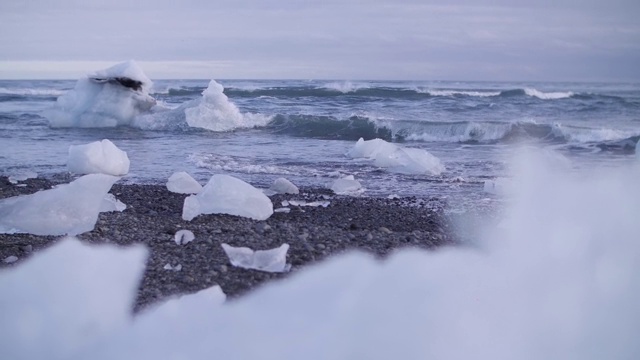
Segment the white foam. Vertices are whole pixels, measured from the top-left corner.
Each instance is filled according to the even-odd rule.
[[[70,172],[78,174],[82,174],[101,173],[116,176],[126,175],[129,172],[130,162],[126,152],[121,150],[107,138],[103,140],[81,145],[70,145],[68,152],[68,158],[67,165]]]
[[[196,194],[202,191],[202,186],[186,172],[176,172],[170,176],[168,180],[166,185],[168,190],[172,192],[184,194]]]
[[[544,92],[537,90],[533,88],[525,88],[524,91],[526,95],[534,97],[545,100],[549,100],[567,98],[574,96],[573,92]]]
[[[59,96],[65,93],[65,90],[60,90],[48,88],[12,88],[0,87],[0,94],[5,95],[11,95],[34,96]]]
[[[184,109],[187,124],[192,127],[202,128],[213,131],[228,131],[240,128],[252,128],[258,126],[264,126],[270,121],[270,117],[248,113],[242,114],[236,106],[228,98],[223,92],[224,88],[214,80],[211,80],[206,90],[204,90],[202,99],[195,106]]]
[[[425,92],[432,96],[440,96],[447,97],[459,95],[475,97],[489,97],[498,96],[502,93],[499,91],[474,91],[452,90],[425,90],[421,92]]]
[[[93,230],[105,197],[111,187],[119,178],[102,174],[91,174],[82,177],[68,184],[60,185],[53,189],[40,191],[33,194],[8,198],[0,200],[0,233],[29,233],[37,235],[73,235]]]
[[[560,123],[554,123],[552,129],[553,134],[556,136],[565,138],[567,141],[580,143],[597,142],[620,140],[628,138],[637,135],[638,131],[622,130],[603,128],[590,128],[570,126],[565,126]]]
[[[363,88],[367,88],[368,86],[357,84],[355,84],[349,81],[346,81],[342,82],[331,82],[323,85],[325,89],[337,91],[343,93],[351,93]]]
[[[227,175],[217,174],[212,177],[200,193],[187,197],[184,202],[182,217],[185,220],[189,221],[201,214],[226,214],[247,217],[257,220],[265,220],[273,214],[273,205],[270,200],[263,192],[249,184],[237,178]]]
[[[266,250],[257,250],[255,251],[246,247],[233,247],[223,242],[222,246],[232,265],[238,267],[269,272],[284,272],[289,271],[290,265],[286,263],[286,255],[290,245],[286,244],[286,243],[277,248]]]
[[[439,175],[446,169],[439,159],[423,149],[411,148],[405,148],[385,141],[381,139],[376,139],[365,141],[361,137],[353,148],[346,155],[352,158],[366,158],[374,161],[374,164],[379,167],[386,168],[393,172],[409,174],[420,174]]]

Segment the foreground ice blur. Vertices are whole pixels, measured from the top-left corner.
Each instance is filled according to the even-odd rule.
[[[398,252],[382,262],[362,253],[346,254],[304,269],[285,280],[267,284],[253,293],[221,307],[221,293],[206,300],[184,296],[164,310],[152,310],[100,338],[100,343],[78,335],[73,359],[111,359],[208,358],[243,359],[262,358],[295,359],[640,359],[640,251],[638,215],[640,211],[640,166],[574,174],[566,174],[547,164],[547,157],[529,153],[515,160],[514,187],[502,226],[478,235],[478,247],[459,247],[430,252],[415,249]],[[28,276],[18,277],[18,268],[4,274],[4,282],[0,282],[0,295],[31,290],[34,283],[67,289],[77,282],[64,276],[49,279],[50,271],[29,274],[44,281],[30,281]],[[44,342],[31,342],[25,350],[30,332],[11,333],[9,353],[43,354],[58,340],[58,333],[52,330]],[[68,312],[69,318],[94,318],[98,325],[107,320],[102,314],[82,307],[57,308],[59,301],[38,301],[38,314]],[[113,283],[110,290],[129,301],[136,295],[134,289],[124,294],[121,284]],[[59,291],[71,301],[86,298],[86,293]],[[11,329],[35,321],[0,322]],[[14,302],[0,309],[10,315],[20,303]],[[101,283],[92,276],[78,281],[89,284]],[[71,321],[67,327],[79,333],[80,325]],[[33,261],[51,261],[47,253]],[[22,296],[40,299],[35,291]]]

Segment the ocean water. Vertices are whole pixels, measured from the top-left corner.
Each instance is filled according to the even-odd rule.
[[[243,116],[242,124],[233,123],[220,132],[167,121],[167,113],[150,116],[133,126],[87,128],[69,127],[51,127],[47,115],[59,97],[74,88],[76,81],[25,81],[0,81],[0,173],[11,175],[32,171],[44,176],[65,172],[69,146],[108,138],[129,155],[132,168],[125,182],[162,184],[175,171],[187,171],[203,184],[215,173],[231,174],[259,187],[267,187],[275,178],[284,177],[299,185],[326,187],[340,175],[354,175],[366,189],[363,196],[438,196],[447,198],[453,212],[484,205],[491,196],[483,191],[484,181],[508,176],[506,161],[513,152],[524,146],[553,150],[569,160],[574,170],[599,167],[604,170],[634,161],[635,145],[640,137],[640,84],[477,82],[262,80],[218,80],[230,104],[235,105]],[[393,173],[377,167],[370,162],[351,159],[344,155],[361,139],[381,138],[401,146],[424,149],[440,159],[447,170],[438,176]],[[181,106],[200,99],[210,80],[155,80],[149,93],[164,108],[180,112]]]

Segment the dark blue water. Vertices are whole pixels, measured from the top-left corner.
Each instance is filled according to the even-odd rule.
[[[231,131],[218,132],[186,125],[176,126],[163,122],[169,112],[147,118],[143,125],[108,128],[51,128],[46,115],[58,97],[74,87],[76,81],[0,81],[0,171],[7,175],[32,170],[43,176],[65,171],[68,146],[107,138],[127,152],[131,160],[131,170],[124,182],[163,183],[174,171],[187,171],[203,183],[214,173],[230,173],[258,186],[268,186],[275,178],[285,176],[298,185],[328,186],[338,174],[352,174],[364,184],[366,196],[408,195],[427,196],[446,196],[459,207],[474,206],[485,201],[488,195],[482,191],[485,180],[508,175],[505,162],[513,152],[522,146],[541,147],[556,151],[567,158],[575,169],[598,166],[606,169],[632,160],[640,133],[640,84],[433,82],[300,81],[219,80],[229,101],[249,120]],[[438,176],[397,174],[376,167],[370,162],[351,159],[344,155],[360,137],[367,139],[380,138],[403,146],[425,149],[440,159],[448,170]],[[200,99],[209,82],[205,80],[155,80],[151,94],[164,107],[180,113],[180,105]]]

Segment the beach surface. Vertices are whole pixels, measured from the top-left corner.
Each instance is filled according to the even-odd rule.
[[[270,195],[275,209],[282,207],[282,202],[291,200],[329,202],[328,206],[289,206],[290,212],[277,212],[264,221],[222,214],[201,215],[190,221],[183,220],[181,216],[185,195],[170,192],[162,185],[115,184],[109,193],[128,206],[123,212],[101,212],[93,230],[76,236],[82,241],[93,244],[116,244],[122,246],[141,243],[150,250],[145,272],[139,288],[134,311],[176,295],[187,294],[218,284],[231,300],[268,282],[286,277],[305,267],[346,251],[358,250],[372,253],[382,258],[397,249],[407,247],[433,248],[455,244],[450,224],[443,212],[446,203],[438,198],[382,198],[339,196],[326,189],[314,188],[301,188],[298,195]],[[255,250],[276,248],[285,243],[290,245],[287,255],[287,263],[291,264],[291,271],[282,273],[273,273],[236,267],[231,264],[222,247],[223,243],[238,247],[248,247]],[[28,234],[0,234],[0,260],[14,255],[19,260],[10,264],[0,262],[2,268],[18,266],[34,254],[60,240],[60,236],[39,236]],[[29,194],[72,180],[66,175],[62,174],[54,177],[30,179],[13,185],[6,177],[0,177],[0,198]],[[179,246],[174,240],[176,232],[184,229],[193,232],[196,240]],[[180,271],[164,269],[168,263],[173,269],[180,264]]]

